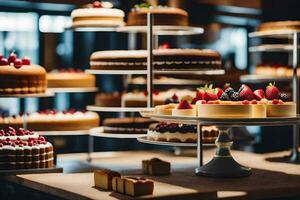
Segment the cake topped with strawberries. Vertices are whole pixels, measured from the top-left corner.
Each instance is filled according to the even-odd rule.
[[[0,94],[19,94],[40,93],[44,93],[46,89],[46,72],[44,68],[38,65],[33,65],[28,57],[23,57],[22,59],[17,57],[16,53],[12,52],[7,59],[0,54]]]

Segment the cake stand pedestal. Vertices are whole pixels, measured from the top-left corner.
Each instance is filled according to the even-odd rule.
[[[249,176],[251,173],[251,169],[246,167],[241,166],[241,165],[234,160],[230,152],[230,147],[232,146],[233,142],[231,137],[230,136],[230,127],[218,127],[220,132],[218,138],[217,138],[215,143],[217,147],[216,152],[212,160],[203,166],[198,167],[195,171],[197,176],[198,175],[213,177],[240,177]]]

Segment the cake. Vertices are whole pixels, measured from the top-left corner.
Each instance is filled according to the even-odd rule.
[[[80,70],[70,69],[63,69],[59,70],[54,70],[47,74],[48,89],[49,88],[86,88],[95,87],[96,83],[96,79],[94,75],[88,74],[85,73]]]
[[[121,94],[118,92],[115,92],[111,93],[101,93],[96,95],[95,100],[95,104],[96,106],[105,107],[121,107]]]
[[[300,21],[275,21],[271,22],[267,22],[263,23],[258,26],[257,31],[278,31],[293,30],[297,31],[300,30]]]
[[[161,123],[152,124],[149,128],[148,132],[147,133],[147,138],[151,140],[158,141],[170,142],[191,143],[196,143],[197,141],[197,128],[195,125],[179,124],[173,123],[159,122]],[[203,143],[213,143],[218,135],[219,131],[215,126],[206,126],[202,127],[202,132],[203,136],[202,139]]]
[[[207,49],[154,49],[153,52],[153,61],[154,69],[185,70],[187,69],[192,70],[208,70],[220,69],[222,68],[221,61],[221,57],[219,53],[215,51]],[[98,51],[93,53],[90,58],[90,65],[91,69],[102,70],[146,70],[147,66],[147,50],[108,50],[106,51]]]
[[[87,112],[77,111],[71,109],[67,111],[62,111],[62,112],[54,110],[48,110],[27,114],[26,119],[27,126],[30,130],[39,131],[66,131],[87,130],[99,126],[99,122],[100,120],[98,114],[94,112],[88,111]],[[24,118],[20,115],[16,116],[5,117],[4,116],[0,117],[0,128],[5,128],[9,126],[16,128],[19,128],[23,126],[23,122]]]
[[[119,9],[113,8],[110,7],[112,6],[107,6],[106,7],[107,3],[102,3],[98,1],[95,1],[92,6],[90,5],[86,8],[81,8],[73,10],[71,14],[72,22],[72,27],[103,27],[120,26],[124,25],[124,17],[125,15],[123,11]]]
[[[155,176],[169,175],[170,174],[171,166],[170,162],[167,162],[157,158],[153,158],[149,160],[143,160],[142,163],[142,168],[143,174]]]
[[[32,135],[36,136],[37,134],[27,130],[21,129],[16,130],[11,127],[4,130],[0,130],[1,135],[0,144],[0,170],[26,169],[37,168],[53,168],[53,147],[51,143],[47,142],[43,136],[31,137]]]
[[[105,169],[103,170],[95,170],[94,173],[94,179],[95,187],[97,187],[104,190],[112,190],[112,179],[115,177],[120,177],[121,175],[117,172],[111,170]]]
[[[255,70],[255,74],[258,75],[266,76],[266,75],[270,76],[279,77],[292,77],[293,75],[293,68],[292,66],[280,65],[274,65],[260,64],[262,65],[257,65]],[[297,73],[299,77],[300,74],[300,69],[297,69]]]
[[[186,90],[170,89],[166,91],[161,91],[157,90],[153,91],[153,98],[154,106],[159,105],[163,105],[167,103],[179,103],[180,100],[187,97],[188,96],[194,96],[195,91]],[[137,91],[133,91],[133,92],[124,93],[122,96],[122,107],[146,107],[147,105],[147,99],[148,93],[147,91],[141,92]]]
[[[194,105],[188,104],[190,103],[186,100],[182,100],[184,101],[181,101],[179,105],[175,108],[172,111],[172,115],[175,116],[179,116],[192,117],[196,117],[197,115],[197,111]]]
[[[164,6],[150,6],[150,4],[144,3],[137,5],[129,12],[128,17],[127,25],[130,26],[143,26],[147,25],[147,13],[151,12],[153,15],[154,21],[154,25],[160,25],[181,26],[187,26],[189,25],[188,20],[188,13],[185,11],[181,9],[172,7]]]
[[[15,53],[11,53],[8,58],[4,58],[4,57],[0,55],[0,94],[4,95],[13,94],[23,94],[44,93],[46,90],[47,85],[46,80],[46,72],[44,68],[38,65],[33,65],[28,57],[24,57],[23,59],[17,58],[17,55]]]
[[[125,134],[146,134],[148,129],[149,125],[156,121],[153,120],[139,117],[126,117],[124,118],[110,118],[104,119],[103,124],[104,133],[108,133]]]
[[[224,92],[221,91],[222,94],[220,96],[216,94],[211,91],[200,91],[200,96],[203,98],[198,97],[197,106],[197,112],[199,117],[216,118],[254,118],[277,117],[292,117],[296,116],[296,104],[293,102],[287,102],[288,97],[287,94],[280,92],[278,88],[273,84],[270,83],[266,88],[265,91],[262,89],[258,89],[253,92],[251,88],[244,84],[239,88],[238,92],[234,91],[234,89],[230,87],[226,88]],[[215,99],[219,96],[219,100]]]
[[[128,195],[132,196],[136,196],[149,195],[153,193],[154,187],[154,182],[151,180],[139,177],[114,177],[112,181],[112,185],[113,191],[115,191],[119,193]]]
[[[170,104],[155,106],[154,111],[155,114],[160,115],[172,115],[172,110],[176,108],[178,105],[179,104],[168,103]]]

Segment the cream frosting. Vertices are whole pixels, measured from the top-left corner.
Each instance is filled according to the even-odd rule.
[[[104,17],[104,16],[113,17],[118,17],[122,18],[126,15],[125,14],[122,10],[114,8],[79,8],[81,9],[76,9],[72,11],[71,16],[72,18],[79,17],[95,17],[99,16]]]

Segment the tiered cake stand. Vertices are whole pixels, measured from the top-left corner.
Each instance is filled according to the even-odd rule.
[[[266,83],[276,81],[280,82],[284,82],[288,81],[292,83],[293,89],[293,100],[297,105],[297,114],[299,114],[300,99],[299,94],[299,78],[297,73],[297,69],[299,64],[299,37],[300,31],[296,30],[285,30],[279,31],[273,30],[275,31],[269,31],[255,32],[249,33],[249,38],[267,38],[265,37],[274,38],[283,38],[292,40],[292,44],[290,45],[273,44],[263,45],[254,46],[249,48],[249,52],[286,52],[291,53],[292,62],[293,70],[293,77],[271,77],[266,74],[264,78],[263,76],[251,75],[241,76],[241,82],[258,83]],[[281,160],[296,163],[300,163],[300,154],[298,149],[299,147],[299,127],[297,123],[293,127],[293,146],[292,150],[291,155],[285,158],[278,160]]]
[[[41,98],[52,97],[54,94],[48,91],[46,93],[28,94],[16,94],[4,95],[0,95],[0,98],[16,98],[20,99],[20,103],[21,113],[23,113],[23,118],[24,120],[23,127],[25,130],[27,125],[26,120],[26,103],[25,99],[30,98]],[[4,170],[0,170],[0,176],[14,175],[19,174],[31,174],[50,173],[60,173],[64,170],[62,168],[54,166],[53,168],[46,168],[26,169],[22,169]]]
[[[240,165],[237,161],[235,161],[231,154],[230,149],[233,143],[233,141],[230,135],[230,130],[232,127],[249,126],[277,126],[298,125],[300,122],[300,117],[285,117],[253,118],[233,118],[229,119],[219,118],[186,117],[182,117],[162,115],[157,115],[150,111],[150,112],[144,111],[146,112],[140,112],[142,116],[154,119],[160,121],[165,121],[177,123],[197,124],[198,135],[197,146],[198,167],[195,171],[197,175],[213,177],[240,177],[249,176],[251,173],[251,169]],[[216,125],[220,131],[215,143],[217,147],[216,152],[212,160],[207,163],[203,166],[203,151],[202,134],[201,127],[210,125]],[[143,139],[137,139],[141,142],[150,143]]]

